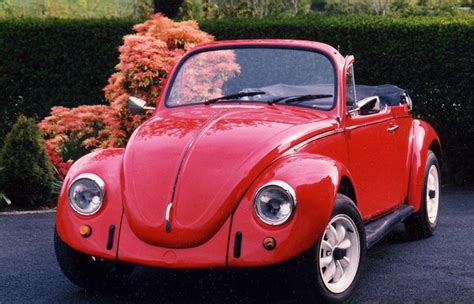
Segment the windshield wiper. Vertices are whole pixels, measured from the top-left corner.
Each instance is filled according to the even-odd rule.
[[[311,94],[307,95],[303,95],[289,96],[282,97],[267,101],[267,103],[271,105],[280,102],[290,103],[303,102],[309,100],[315,99],[319,99],[333,97],[333,95],[327,94]]]
[[[204,103],[206,105],[214,103],[218,101],[225,100],[237,99],[243,97],[261,95],[266,94],[266,92],[262,91],[255,91],[251,92],[242,92],[234,94],[221,96],[216,98],[211,99],[207,99]]]

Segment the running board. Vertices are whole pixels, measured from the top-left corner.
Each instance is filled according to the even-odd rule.
[[[395,225],[403,221],[416,211],[412,205],[402,205],[401,207],[382,217],[365,225],[366,236],[367,244],[367,249],[374,245],[392,230]]]

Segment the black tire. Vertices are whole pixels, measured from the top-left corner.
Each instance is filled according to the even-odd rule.
[[[353,235],[359,240],[359,246],[360,250],[359,261],[355,276],[349,286],[342,291],[336,293],[328,289],[323,281],[322,274],[320,270],[320,260],[319,255],[322,253],[321,248],[321,244],[324,234],[321,238],[309,252],[303,256],[303,262],[300,261],[300,269],[304,274],[306,286],[306,296],[310,296],[307,300],[314,302],[327,303],[342,303],[347,301],[352,297],[353,291],[358,283],[363,263],[364,263],[366,251],[366,239],[364,226],[356,206],[351,199],[344,195],[338,193],[331,217],[330,221],[340,215],[344,215],[350,218],[357,229],[358,239],[357,234]]]
[[[438,193],[434,193],[438,196],[439,201],[440,181],[440,170],[439,163],[435,154],[429,149],[428,153],[424,175],[423,183],[423,187],[421,195],[421,199],[420,210],[416,213],[409,217],[405,222],[405,226],[409,234],[412,238],[417,239],[426,238],[432,236],[438,224],[439,214],[439,208],[438,213],[434,222],[430,222],[427,209],[427,187],[429,172],[431,167],[435,165],[438,175]]]
[[[134,267],[130,265],[120,264],[115,262],[92,257],[79,252],[75,250],[62,241],[55,228],[54,238],[55,250],[58,263],[64,275],[73,283],[86,290],[97,290],[118,288],[123,285],[127,278],[133,271]]]

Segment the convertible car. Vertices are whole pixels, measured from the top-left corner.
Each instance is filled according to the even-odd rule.
[[[129,110],[136,114],[152,113],[151,117],[134,132],[125,148],[96,151],[78,160],[69,171],[59,197],[56,222],[55,245],[57,259],[64,274],[73,282],[86,289],[115,285],[123,282],[135,265],[174,269],[248,268],[298,261],[297,276],[304,279],[308,294],[327,302],[340,302],[349,299],[358,281],[366,251],[398,224],[404,222],[409,233],[416,238],[432,236],[438,222],[441,146],[437,134],[427,122],[411,117],[412,101],[406,91],[393,85],[367,86],[355,84],[353,56],[343,56],[331,46],[319,42],[284,40],[240,40],[218,42],[200,46],[188,52],[171,72],[155,108],[138,98],[129,97]]]

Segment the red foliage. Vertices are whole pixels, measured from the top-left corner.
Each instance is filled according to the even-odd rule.
[[[84,148],[91,150],[97,148],[123,144],[116,141],[123,137],[123,131],[119,130],[120,123],[117,117],[116,112],[112,107],[103,105],[93,105],[91,106],[80,106],[76,108],[56,107],[52,108],[51,116],[47,117],[42,121],[38,125],[50,148],[60,153],[62,145],[73,138],[79,141]]]
[[[46,150],[51,162],[55,169],[53,173],[56,179],[62,181],[73,163],[71,160],[64,162],[63,158],[57,154],[56,150],[52,148],[50,144],[47,143],[45,144]]]
[[[135,34],[125,36],[123,45],[119,48],[120,54],[120,61],[116,67],[116,72],[110,76],[108,84],[104,89],[105,95],[111,106],[82,106],[75,108],[53,107],[51,115],[40,122],[39,126],[46,141],[50,156],[54,164],[61,168],[60,173],[64,175],[68,167],[57,158],[65,158],[64,146],[79,145],[78,150],[82,149],[86,152],[99,148],[112,147],[123,147],[126,143],[129,136],[133,131],[146,117],[133,115],[126,109],[127,98],[132,95],[145,99],[151,105],[155,105],[163,87],[163,83],[171,69],[187,50],[199,44],[212,41],[214,37],[200,30],[195,21],[175,22],[158,13],[147,21],[134,27]]]
[[[123,45],[119,48],[120,56],[120,61],[116,68],[117,72],[109,78],[109,84],[104,88],[105,96],[119,115],[122,129],[128,137],[131,133],[146,117],[131,115],[126,108],[127,100],[130,95],[139,97],[145,100],[152,106],[156,105],[157,100],[162,90],[164,82],[169,72],[186,51],[199,44],[213,41],[213,37],[200,30],[195,21],[175,22],[159,14],[142,24],[134,25],[135,34],[125,36]]]

